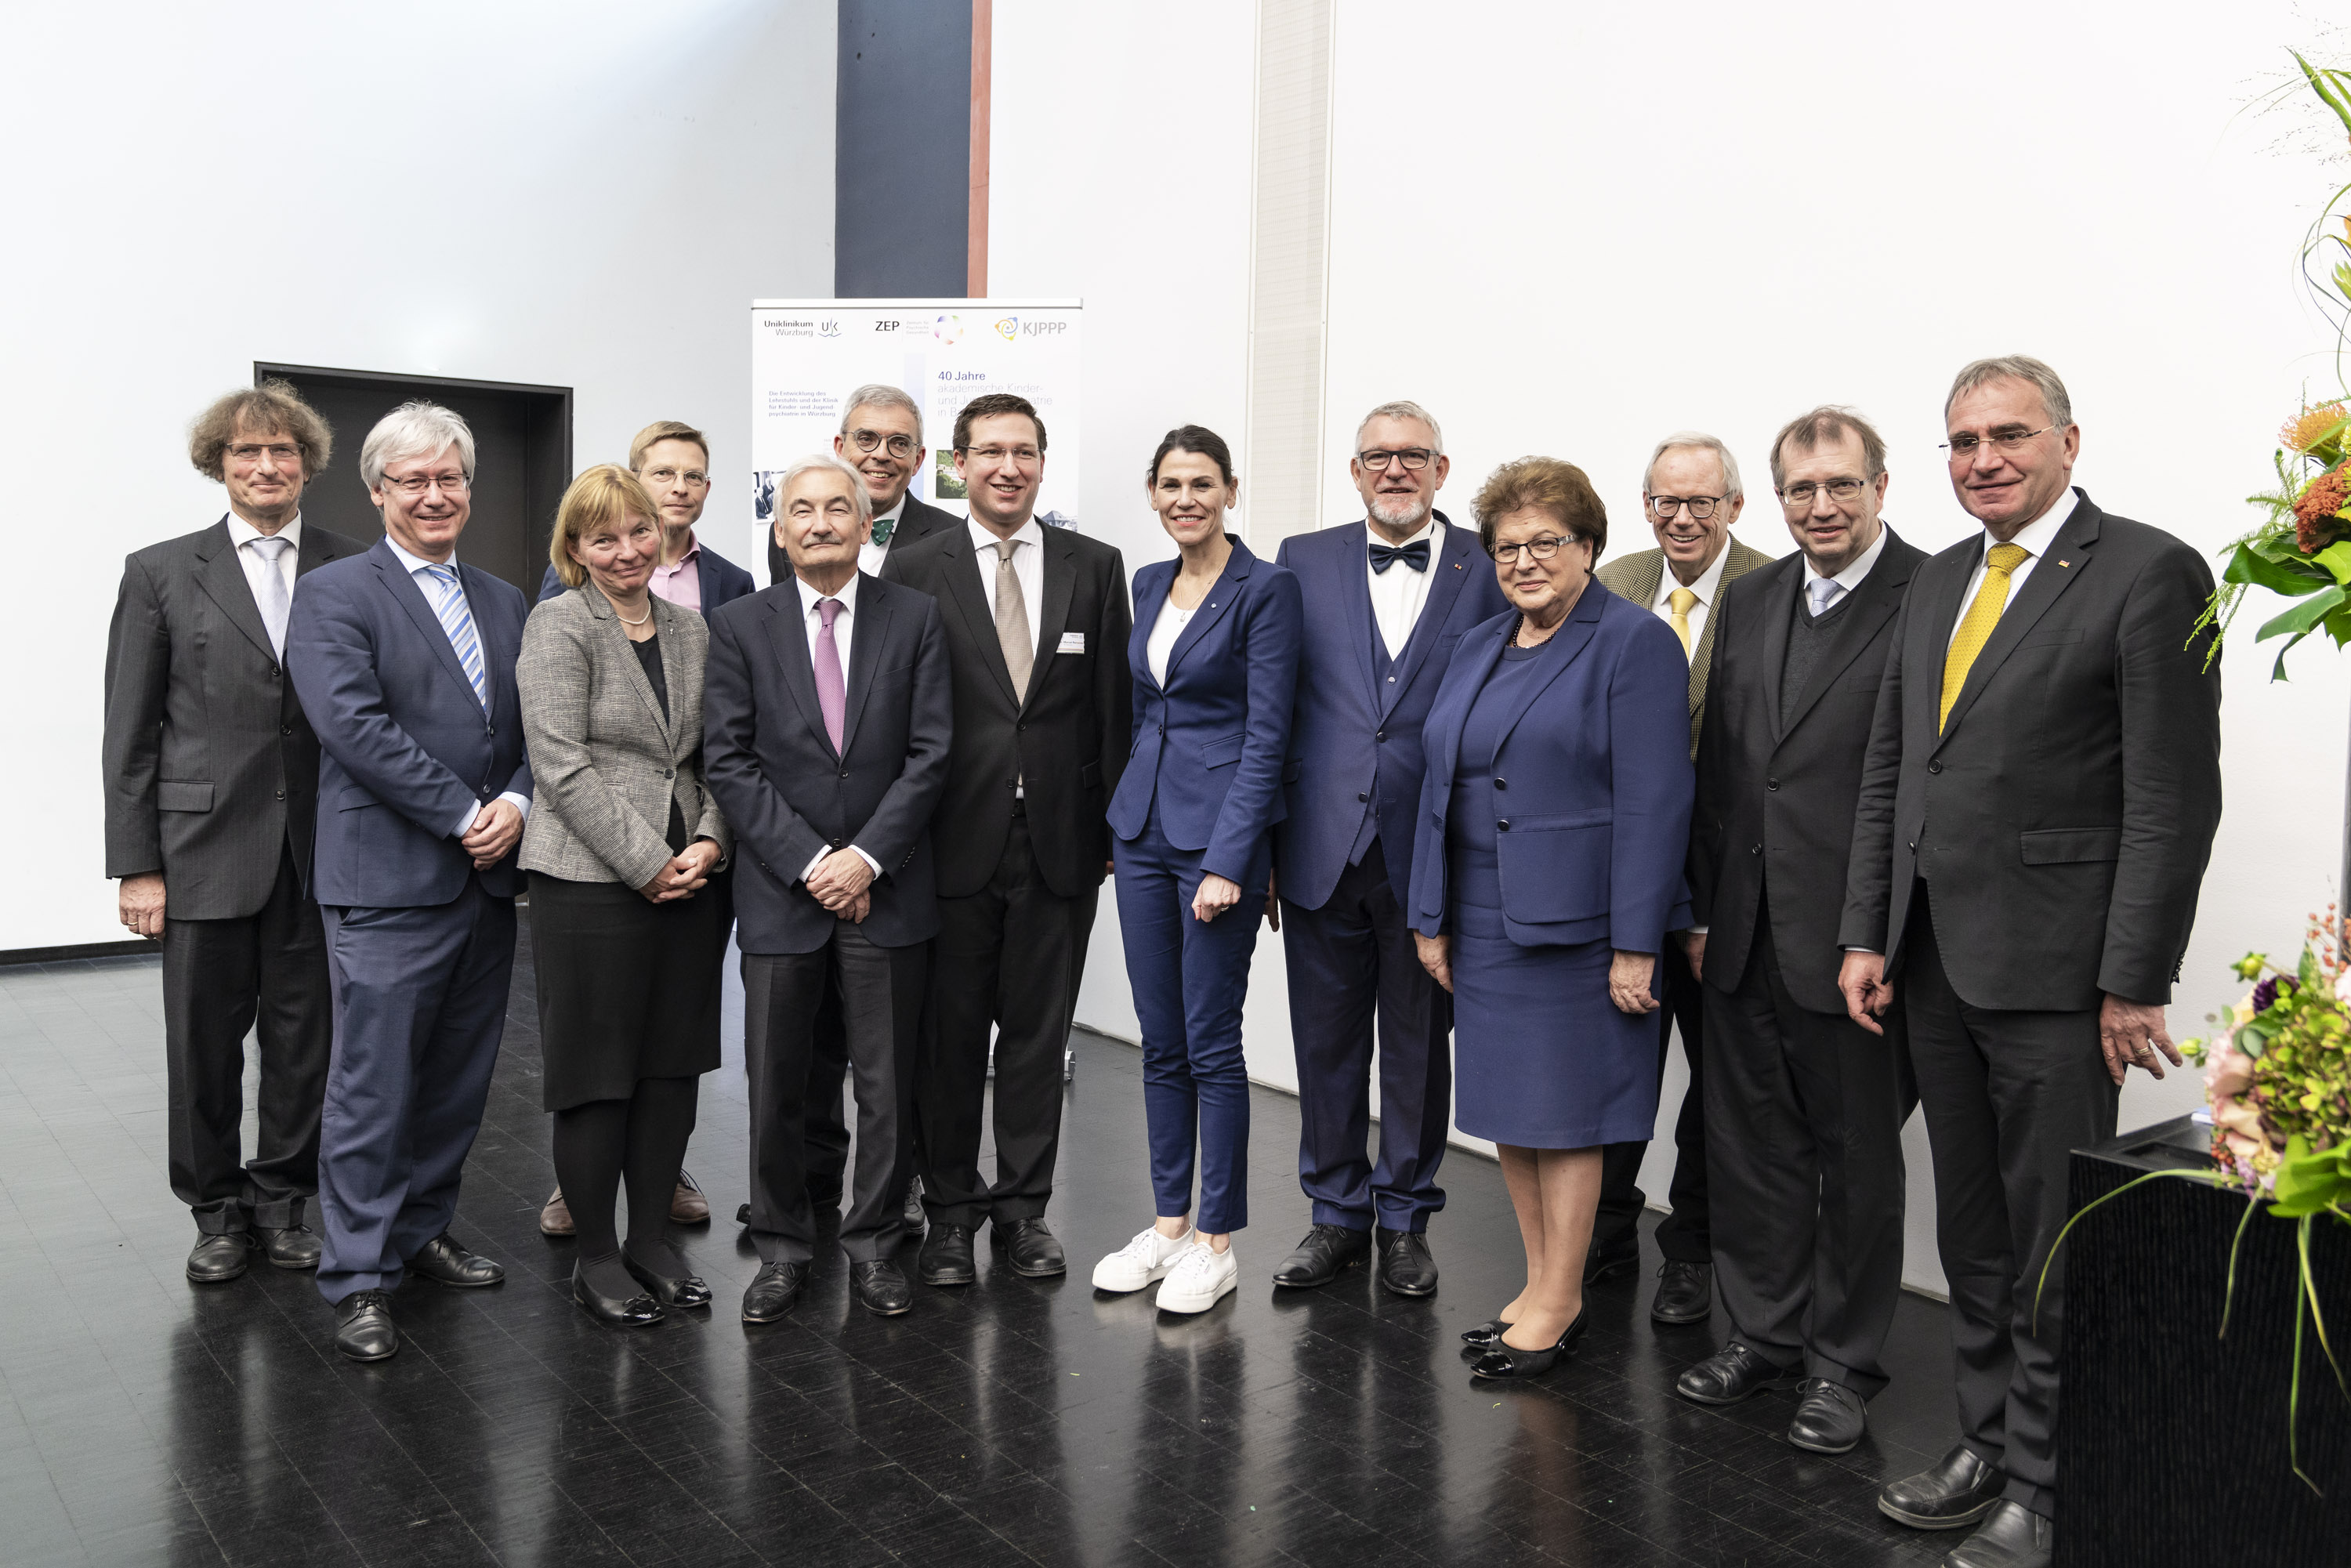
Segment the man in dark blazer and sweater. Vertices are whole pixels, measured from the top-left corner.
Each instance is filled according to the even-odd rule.
[[[858,572],[857,553],[871,526],[864,488],[854,470],[830,454],[795,463],[778,481],[778,515],[796,572],[791,582],[731,603],[713,617],[705,695],[705,779],[737,836],[736,904],[746,992],[746,1065],[752,1109],[749,1224],[763,1265],[743,1299],[745,1322],[773,1322],[796,1301],[813,1260],[818,1230],[804,1171],[803,1127],[813,1027],[829,981],[838,988],[859,1103],[858,1160],[839,1239],[852,1264],[852,1292],[869,1310],[889,1316],[912,1306],[911,1288],[892,1260],[903,1232],[898,1205],[907,1152],[908,1091],[926,983],[927,944],[939,928],[929,828],[946,779],[953,715],[948,656],[938,606],[928,595]]]
[[[303,522],[298,507],[305,485],[329,465],[332,433],[288,385],[274,382],[219,398],[191,429],[191,462],[228,491],[229,513],[209,527],[129,556],[110,630],[105,676],[106,873],[120,880],[119,907],[126,932],[162,941],[169,1176],[200,1229],[185,1271],[199,1283],[243,1275],[255,1243],[279,1268],[315,1267],[320,1244],[302,1216],[316,1193],[319,1113],[332,1038],[323,930],[309,888],[319,745],[285,667],[286,626],[295,582],[324,564],[359,553],[359,544]],[[256,1154],[239,1166],[245,1035],[257,1025],[261,1061]]]
[[[1288,818],[1275,830],[1276,927],[1282,930],[1302,1117],[1299,1180],[1311,1206],[1310,1231],[1274,1275],[1279,1286],[1318,1287],[1378,1247],[1384,1284],[1404,1295],[1427,1295],[1438,1280],[1425,1228],[1445,1197],[1436,1180],[1451,1118],[1451,998],[1421,966],[1406,917],[1422,776],[1421,728],[1462,632],[1508,608],[1474,531],[1455,528],[1432,503],[1449,469],[1437,422],[1416,404],[1402,402],[1380,405],[1360,423],[1350,468],[1367,518],[1283,540],[1275,560],[1296,575],[1307,611],[1285,783]],[[1376,1015],[1381,1096],[1378,1160],[1369,1154],[1369,1096]]]
[[[1722,1349],[1680,1375],[1679,1394],[1718,1406],[1802,1380],[1788,1440],[1813,1452],[1845,1453],[1861,1440],[1866,1401],[1886,1384],[1881,1352],[1900,1292],[1906,1195],[1900,1130],[1915,1100],[1896,1009],[1881,1038],[1847,1018],[1836,981],[1842,955],[1836,942],[1862,764],[1895,618],[1922,553],[1894,536],[1878,516],[1887,486],[1883,439],[1851,411],[1820,407],[1789,423],[1771,448],[1772,480],[1798,551],[1740,578],[1710,617],[1712,650],[1689,863],[1695,927],[1685,943],[1704,987],[1703,1081],[1712,1257],[1732,1336]]]
[[[311,573],[296,592],[288,632],[289,667],[321,748],[314,894],[323,911],[336,1032],[320,1127],[321,1293],[339,1308],[338,1351],[355,1361],[384,1360],[399,1348],[389,1297],[410,1271],[455,1288],[496,1285],[504,1270],[450,1237],[464,1163],[478,1131],[504,1029],[522,876],[514,861],[532,791],[514,671],[528,607],[519,589],[454,559],[470,512],[475,444],[465,421],[446,408],[414,401],[384,416],[366,438],[359,465],[387,531],[371,549]]]
[[[1876,706],[1855,823],[1843,925],[1841,988],[1855,1020],[1874,1030],[1898,986],[1935,1161],[1939,1247],[1950,1293],[1961,1441],[1937,1467],[1882,1489],[1881,1510],[1921,1528],[1981,1524],[1946,1561],[1959,1568],[2044,1564],[2051,1561],[2064,1270],[2034,1300],[2048,1251],[2068,1214],[2068,1153],[2115,1134],[2118,1088],[2128,1070],[2179,1062],[2165,1025],[2220,812],[2220,670],[2204,636],[2189,637],[2212,585],[2201,555],[2168,533],[2106,513],[2068,482],[2081,438],[2062,382],[2045,363],[2015,356],[1971,363],[1957,377],[1946,407],[1952,487],[1984,530],[1919,566],[1900,616]]]
[[[967,524],[892,551],[882,575],[931,595],[940,605],[954,677],[954,744],[933,830],[941,928],[933,948],[928,1018],[914,1083],[923,1199],[931,1218],[919,1271],[934,1286],[974,1283],[973,1234],[984,1220],[1015,1273],[1036,1279],[1065,1273],[1065,1252],[1043,1218],[1053,1188],[1062,1102],[1062,1064],[1101,885],[1112,855],[1105,811],[1131,744],[1130,610],[1121,552],[1075,530],[1045,528],[1033,515],[1046,460],[1046,430],[1032,404],[1013,394],[984,394],[958,414],[952,450],[971,499]],[[993,1031],[995,1180],[978,1168]]]

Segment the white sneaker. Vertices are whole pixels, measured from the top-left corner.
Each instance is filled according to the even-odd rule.
[[[1127,1293],[1140,1291],[1166,1275],[1196,1239],[1196,1231],[1188,1228],[1181,1238],[1164,1237],[1154,1226],[1137,1234],[1123,1249],[1102,1259],[1093,1270],[1092,1287],[1108,1292]]]
[[[1220,1253],[1204,1242],[1195,1242],[1174,1264],[1157,1292],[1155,1307],[1163,1312],[1202,1313],[1237,1287],[1238,1260],[1231,1246]]]

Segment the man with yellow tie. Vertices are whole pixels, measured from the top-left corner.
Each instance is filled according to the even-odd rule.
[[[1594,575],[1611,592],[1653,611],[1674,630],[1691,663],[1688,690],[1691,755],[1697,751],[1716,622],[1712,612],[1728,583],[1772,559],[1729,537],[1745,502],[1737,462],[1724,443],[1708,434],[1685,430],[1667,436],[1656,446],[1644,476],[1643,510],[1659,547],[1600,565]],[[1681,1033],[1690,1079],[1676,1123],[1676,1164],[1669,1188],[1671,1212],[1656,1231],[1663,1260],[1651,1308],[1652,1321],[1670,1326],[1696,1322],[1710,1314],[1713,1290],[1701,1086],[1702,990],[1680,942],[1671,941],[1660,960],[1666,1005],[1658,1010],[1660,1078],[1675,1029]],[[1587,1284],[1638,1266],[1638,1221],[1646,1198],[1636,1182],[1648,1145],[1643,1142],[1605,1146],[1603,1186],[1585,1274]]]
[[[2052,1270],[2035,1317],[2035,1284],[2068,1209],[2068,1152],[2114,1136],[2119,1085],[2133,1064],[2158,1076],[2180,1061],[2165,1025],[2220,807],[2218,664],[2190,631],[2213,585],[2201,556],[2168,533],[2104,512],[2068,480],[2081,442],[2064,384],[2044,362],[2016,355],[1969,364],[1946,400],[1949,476],[1959,503],[1984,528],[1917,570],[1879,691],[1849,864],[1840,985],[1855,1021],[1872,1030],[1899,983],[1936,1172],[1939,1249],[1950,1294],[1961,1442],[1934,1468],[1881,1489],[1880,1511],[1919,1529],[1978,1528],[1945,1559],[1948,1568],[2024,1568],[2051,1563],[2063,1272]]]

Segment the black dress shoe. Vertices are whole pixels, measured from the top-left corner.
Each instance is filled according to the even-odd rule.
[[[741,1316],[745,1322],[762,1323],[778,1321],[796,1303],[810,1270],[810,1264],[800,1261],[781,1261],[764,1265],[745,1292]]]
[[[664,1314],[661,1306],[652,1295],[640,1293],[624,1298],[611,1297],[596,1290],[576,1265],[572,1280],[572,1293],[576,1301],[599,1322],[616,1327],[645,1326],[661,1321]],[[632,1275],[636,1272],[634,1266],[629,1266]]]
[[[1713,1293],[1713,1270],[1710,1263],[1695,1263],[1667,1260],[1658,1270],[1659,1282],[1650,1312],[1653,1322],[1671,1325],[1681,1325],[1701,1322],[1710,1314]]]
[[[751,1223],[750,1205],[746,1202],[739,1205],[736,1217],[736,1223],[739,1226],[747,1227]]]
[[[963,1225],[943,1224],[931,1228],[919,1250],[918,1273],[924,1284],[939,1287],[971,1286],[977,1279],[972,1230]]]
[[[317,1233],[298,1224],[283,1228],[256,1228],[257,1245],[272,1266],[288,1270],[310,1270],[318,1267],[322,1252],[322,1241]]]
[[[1316,1223],[1272,1277],[1276,1285],[1290,1288],[1314,1288],[1329,1283],[1339,1272],[1368,1256],[1373,1249],[1371,1233],[1342,1226]]]
[[[1004,1249],[1014,1272],[1025,1278],[1049,1278],[1066,1274],[1065,1250],[1040,1217],[1006,1222],[997,1221],[990,1223],[991,1244]]]
[[[1641,1260],[1637,1245],[1630,1249],[1603,1253],[1595,1248],[1587,1253],[1583,1281],[1587,1285],[1595,1284],[1613,1276],[1635,1271]]]
[[[913,1304],[912,1288],[896,1264],[883,1259],[872,1261],[852,1263],[851,1270],[851,1291],[860,1304],[878,1315],[898,1315],[908,1312]]]
[[[1748,1346],[1734,1341],[1707,1359],[1685,1370],[1676,1380],[1676,1392],[1683,1397],[1708,1406],[1735,1405],[1762,1391],[1793,1388],[1799,1380],[1793,1373],[1785,1372]]]
[[[1865,1431],[1865,1405],[1861,1396],[1847,1387],[1824,1379],[1809,1378],[1800,1385],[1800,1403],[1787,1432],[1790,1444],[1811,1452],[1832,1455],[1844,1454],[1855,1447]]]
[[[1513,1348],[1499,1339],[1469,1367],[1474,1377],[1493,1381],[1531,1378],[1551,1371],[1561,1357],[1570,1352],[1587,1328],[1588,1308],[1580,1312],[1554,1346],[1540,1350],[1523,1350]]]
[[[1424,1297],[1435,1293],[1439,1277],[1424,1232],[1389,1232],[1382,1248],[1380,1269],[1381,1281],[1389,1291],[1411,1297]]]
[[[243,1275],[248,1268],[252,1239],[245,1230],[202,1234],[188,1258],[185,1270],[190,1281],[201,1283],[223,1283]]]
[[[455,1288],[479,1288],[501,1283],[506,1276],[501,1264],[464,1249],[445,1232],[429,1241],[406,1261],[408,1270],[440,1283]]]
[[[1510,1324],[1498,1318],[1478,1327],[1463,1332],[1460,1337],[1465,1345],[1479,1349],[1489,1348],[1498,1343]]]
[[[2005,1479],[2001,1471],[1963,1445],[1954,1448],[1939,1463],[1928,1469],[1886,1484],[1878,1493],[1877,1505],[1882,1513],[1913,1528],[1933,1530],[1963,1528],[1980,1521],[2001,1498]]]
[[[334,1342],[339,1354],[358,1362],[374,1362],[390,1358],[399,1350],[399,1336],[391,1312],[389,1293],[380,1290],[361,1290],[338,1302],[339,1325]]]
[[[643,1284],[660,1305],[684,1310],[705,1308],[712,1304],[713,1294],[705,1281],[698,1277],[690,1275],[675,1277],[664,1276],[644,1266],[627,1253],[624,1247],[621,1260],[630,1275]]]
[[[2053,1557],[2053,1521],[2004,1498],[1994,1503],[1977,1530],[1945,1559],[1945,1568],[2049,1568]]]

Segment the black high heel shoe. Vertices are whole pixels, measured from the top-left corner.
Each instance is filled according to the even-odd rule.
[[[646,1326],[661,1321],[664,1315],[663,1307],[650,1295],[636,1295],[623,1299],[606,1296],[590,1286],[576,1264],[571,1291],[575,1301],[593,1317],[606,1324],[618,1327]]]
[[[1460,1339],[1466,1345],[1481,1350],[1491,1348],[1499,1343],[1502,1334],[1510,1324],[1498,1318],[1479,1327],[1462,1332]]]
[[[1510,1347],[1498,1337],[1492,1347],[1469,1368],[1473,1376],[1489,1380],[1509,1380],[1531,1378],[1549,1372],[1562,1356],[1571,1351],[1586,1329],[1588,1308],[1581,1311],[1554,1346],[1541,1350],[1522,1350]]]
[[[633,1278],[647,1287],[654,1300],[664,1306],[687,1310],[709,1307],[714,1296],[705,1282],[698,1277],[690,1275],[675,1278],[664,1277],[646,1268],[626,1253],[624,1249],[622,1254],[623,1266]]]

